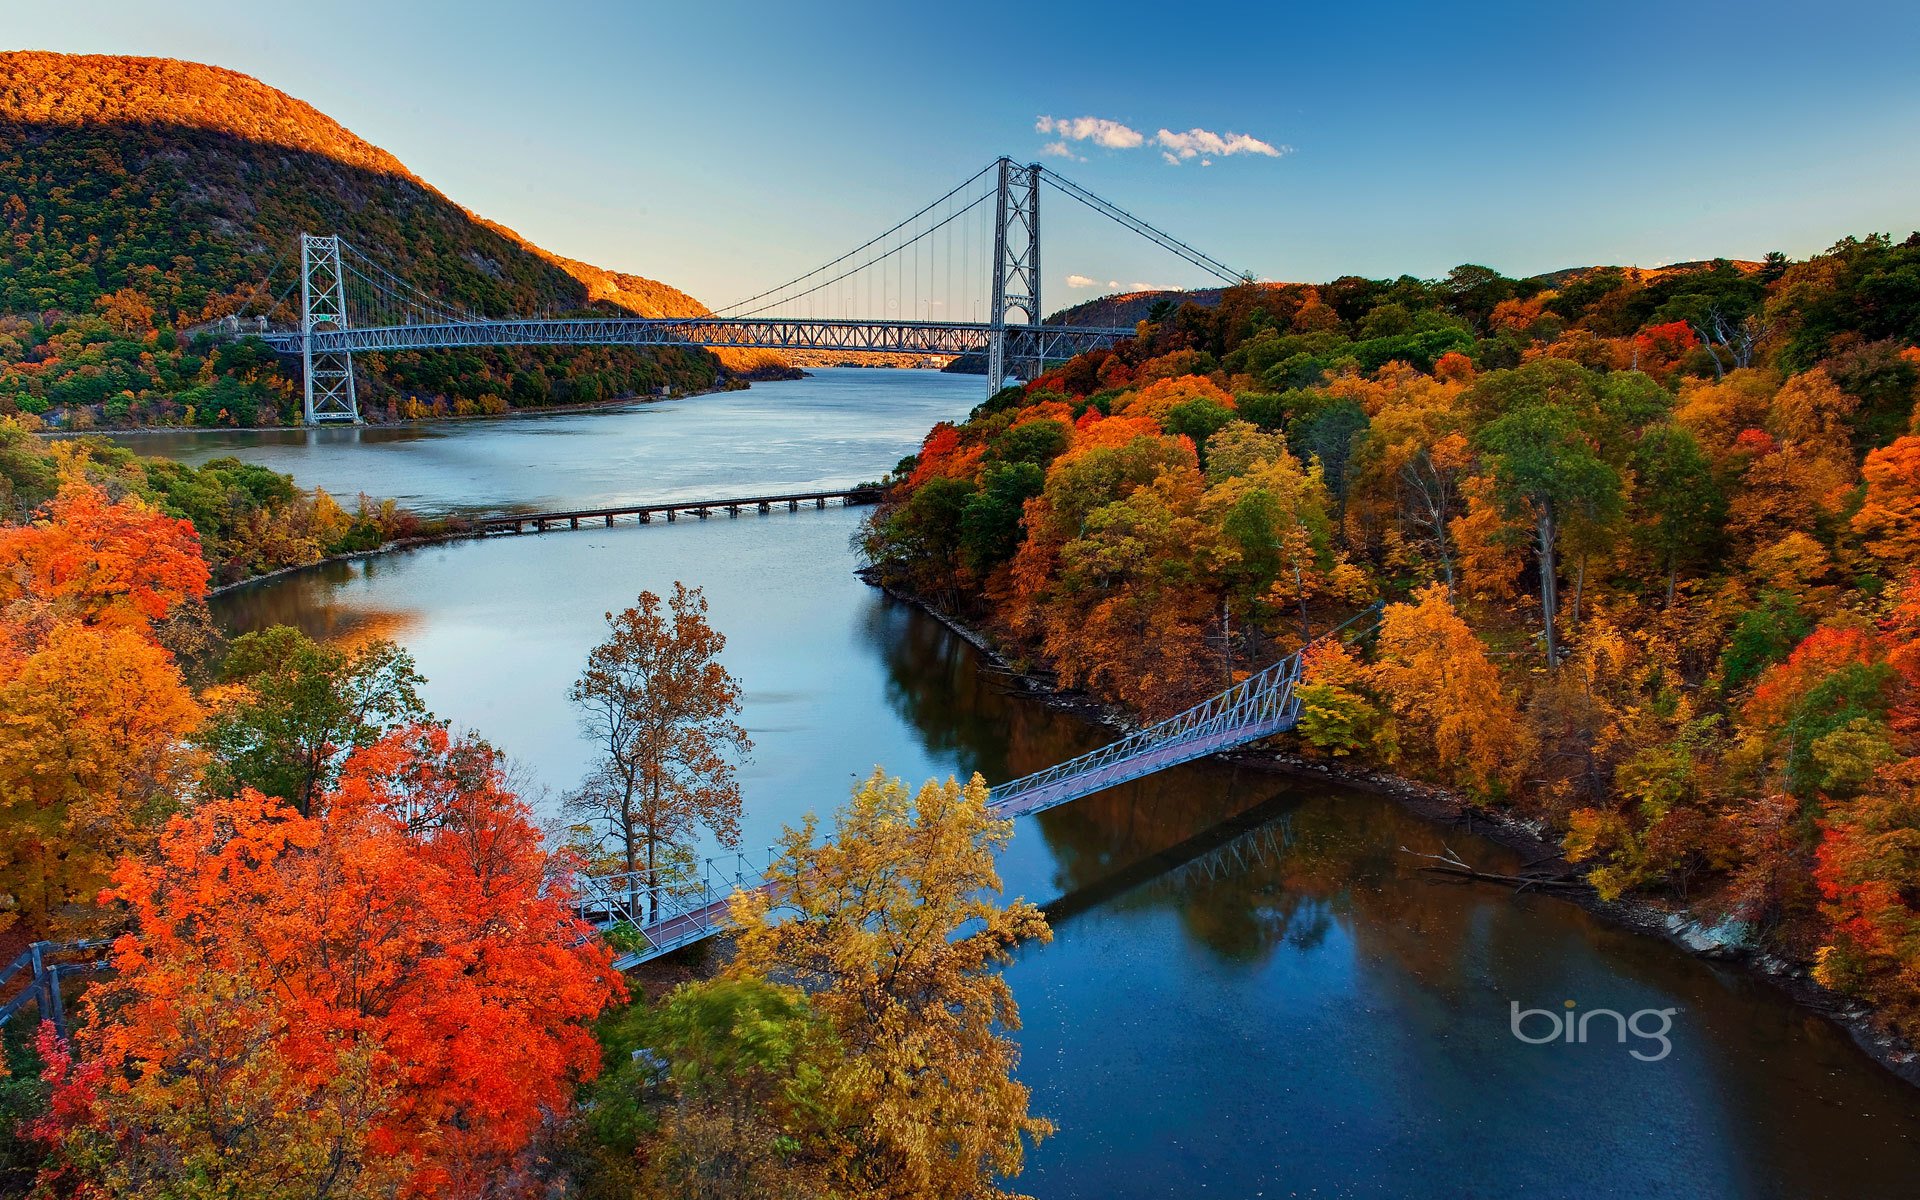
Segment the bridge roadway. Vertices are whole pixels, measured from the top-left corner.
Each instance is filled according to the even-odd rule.
[[[533,532],[544,532],[555,526],[578,529],[583,521],[615,525],[617,519],[630,518],[645,525],[658,515],[670,522],[685,514],[704,520],[718,510],[737,518],[743,509],[752,508],[763,514],[771,512],[775,506],[784,504],[789,512],[798,511],[804,503],[824,510],[830,501],[838,501],[844,508],[879,504],[884,490],[873,486],[820,491],[711,500],[684,501],[612,506],[600,508],[507,515],[476,519],[472,525],[482,534],[520,534],[532,526]]]
[[[987,352],[996,332],[1004,333],[1007,357],[1012,360],[1063,360],[1136,334],[1134,327],[1114,327],[833,319],[729,318],[508,318],[320,329],[309,334],[313,354],[410,351],[464,347],[578,345],[654,347],[679,345],[712,348],[835,351],[921,355],[957,355]],[[298,330],[272,330],[259,335],[279,351],[301,354],[304,335]]]

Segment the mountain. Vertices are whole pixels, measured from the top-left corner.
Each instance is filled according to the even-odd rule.
[[[258,342],[222,342],[203,331],[224,316],[264,314],[297,278],[295,238],[300,230],[336,232],[409,282],[478,312],[615,312],[646,316],[702,315],[701,302],[668,284],[559,257],[454,202],[381,150],[307,104],[242,73],[178,60],[26,52],[0,53],[0,218],[10,243],[0,274],[0,409],[18,408],[86,422],[244,424],[286,419],[297,410],[298,379]],[[722,359],[698,350],[601,349],[499,350],[363,356],[363,399],[377,413],[466,412],[596,401],[623,395],[722,386],[735,376],[786,370],[777,356],[743,353]],[[283,301],[275,315],[290,320],[294,311]]]

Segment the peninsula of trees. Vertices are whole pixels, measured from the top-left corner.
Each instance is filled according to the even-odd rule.
[[[883,577],[991,632],[1014,657],[1145,718],[1172,711],[1271,661],[1372,601],[1387,603],[1380,634],[1357,647],[1323,643],[1310,655],[1296,748],[1444,783],[1548,827],[1604,897],[1635,893],[1691,909],[1872,1005],[1901,1034],[1920,1030],[1920,411],[1920,236],[1851,238],[1806,261],[1715,262],[1661,271],[1594,270],[1520,281],[1468,265],[1437,281],[1343,278],[1323,286],[1245,285],[1209,305],[1161,303],[1131,341],[1066,362],[929,434],[866,529],[867,552]]]

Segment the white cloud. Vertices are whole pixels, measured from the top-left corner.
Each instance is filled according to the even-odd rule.
[[[1242,154],[1253,154],[1277,158],[1291,151],[1291,147],[1274,145],[1246,134],[1229,132],[1223,135],[1197,127],[1183,132],[1174,132],[1164,128],[1158,130],[1153,139],[1154,144],[1163,148],[1163,157],[1171,163],[1204,155],[1220,157]]]
[[[1043,146],[1041,152],[1047,155],[1059,157],[1079,162],[1088,161],[1082,156],[1078,155],[1063,141],[1054,141]]]
[[[1057,118],[1050,116],[1041,116],[1036,119],[1035,132],[1060,137],[1063,148],[1065,141],[1089,141],[1107,149],[1130,149],[1140,147],[1146,140],[1143,134],[1120,122],[1089,116],[1074,118]]]
[[[1069,274],[1065,281],[1067,287],[1071,289],[1081,289],[1094,287],[1098,285],[1098,280],[1079,274]]]

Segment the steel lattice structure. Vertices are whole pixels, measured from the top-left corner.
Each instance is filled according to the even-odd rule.
[[[1016,327],[1010,324],[1009,315],[1017,311],[1023,319],[1019,324],[1036,328],[1043,320],[1041,297],[1039,200],[1042,168],[1037,162],[1021,168],[1004,156],[998,160],[990,330],[988,342],[988,390],[997,391],[1008,376],[1009,350],[1020,348],[1008,345]],[[1045,355],[1015,353],[1011,361],[1029,360],[1031,370]]]
[[[297,331],[270,331],[261,336],[278,350],[321,358],[359,353],[490,346],[682,346],[847,351],[920,355],[955,355],[987,351],[997,329],[989,323],[760,318],[528,318],[323,329],[304,335]],[[1135,334],[1132,327],[1051,326],[1037,325],[1004,329],[1010,359],[1066,358]]]
[[[1133,328],[1045,324],[1042,303],[1040,192],[1044,183],[1230,284],[1246,277],[1036,163],[1022,166],[1003,156],[905,222],[815,270],[722,310],[740,315],[684,318],[481,316],[407,282],[336,235],[300,234],[301,308],[297,328],[268,331],[262,335],[276,350],[302,358],[307,423],[359,420],[352,356],[357,353],[514,346],[691,347],[875,353],[926,356],[984,355],[992,392],[1012,373],[1031,379],[1049,363],[1131,337]],[[993,206],[988,320],[973,322],[766,315],[769,309],[805,299],[912,252],[917,276],[921,242],[991,199]],[[990,176],[993,187],[961,205],[962,195]],[[906,231],[923,217],[934,223],[909,237]],[[360,306],[357,321],[350,317],[350,294]],[[951,202],[951,211],[935,220],[931,215]],[[875,250],[898,233],[899,243]]]
[[[341,335],[348,329],[348,310],[345,292],[346,277],[341,254],[342,241],[337,237],[300,234],[302,314],[297,350],[302,356],[304,387],[304,419],[307,424],[359,420],[350,347],[319,347],[315,342],[323,329]]]

